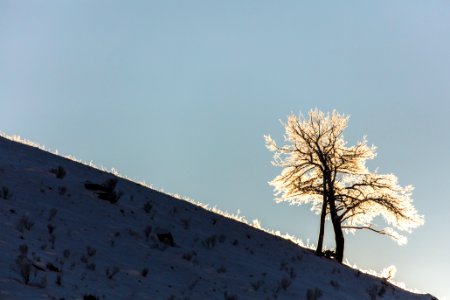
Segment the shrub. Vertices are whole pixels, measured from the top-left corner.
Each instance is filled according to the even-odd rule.
[[[188,230],[190,226],[190,221],[187,219],[181,219],[181,223],[184,230]]]
[[[32,269],[32,262],[26,256],[21,254],[17,257],[15,262],[16,266],[16,271],[18,272],[22,279],[23,283],[27,285],[30,281],[30,277]]]
[[[144,268],[141,272],[141,276],[144,277],[146,277],[147,276],[149,271],[148,268]]]
[[[86,255],[83,254],[80,259],[80,261],[86,264],[88,263],[88,259]]]
[[[49,222],[55,217],[58,211],[59,210],[55,208],[51,208],[53,209],[50,209],[48,219]]]
[[[86,248],[86,252],[89,257],[92,257],[96,255],[96,249],[93,247],[87,246]]]
[[[323,252],[323,256],[330,259],[336,258],[336,254],[335,250],[326,250]]]
[[[213,235],[205,239],[202,243],[205,248],[211,249],[215,247],[216,243],[216,235]]]
[[[322,295],[322,291],[318,288],[314,288],[316,289],[308,289],[307,292],[306,296],[307,300],[315,300],[319,299]]]
[[[143,209],[146,213],[150,213],[152,211],[153,207],[151,203],[149,202],[151,201],[148,201],[144,203]]]
[[[56,238],[57,237],[53,234],[51,234],[49,238],[49,240],[51,244],[51,248],[54,249]]]
[[[63,255],[67,260],[70,256],[70,250],[69,249],[65,249],[63,252]]]
[[[62,284],[62,274],[60,273],[58,273],[56,279],[55,283],[59,286],[63,285]]]
[[[193,258],[197,255],[195,251],[191,251],[193,252],[188,252],[183,254],[182,257],[184,259],[188,261],[192,261]]]
[[[105,273],[108,279],[113,279],[113,278],[120,270],[119,268],[115,266],[115,267],[108,268],[110,267],[108,267],[105,271]],[[148,273],[148,270],[147,271]]]
[[[16,225],[16,228],[22,233],[25,231],[23,230],[31,231],[32,228],[34,224],[26,215],[23,215],[19,220]]]
[[[55,176],[59,179],[63,179],[65,177],[66,173],[65,169],[61,166],[56,167],[58,168],[54,168],[50,169],[50,173],[55,174]]]
[[[224,243],[226,240],[226,236],[224,234],[220,234],[218,239],[219,243]]]
[[[3,186],[0,191],[0,198],[7,199],[9,199],[11,196],[12,195],[8,187]]]
[[[339,287],[339,283],[333,280],[331,280],[330,283],[330,285],[337,289],[339,289],[340,285]]]
[[[49,235],[53,235],[52,234],[55,228],[55,226],[51,224],[48,224],[47,227]]]
[[[136,231],[132,229],[128,229],[128,234],[131,236],[136,238],[140,238],[140,236],[139,232]]]
[[[170,210],[170,214],[174,214],[178,213],[178,208],[175,206],[171,208],[173,209]]]
[[[23,244],[19,246],[19,250],[20,254],[25,256],[26,254],[27,256],[28,250],[28,246],[25,244]]]
[[[149,225],[145,227],[144,232],[145,235],[147,240],[149,239],[152,232],[152,227]]]
[[[47,284],[47,276],[45,275],[41,277],[39,282],[38,282],[34,285],[42,289],[46,288]]]
[[[287,271],[288,269],[288,263],[286,261],[282,261],[280,264],[280,271]]]
[[[95,271],[96,267],[95,263],[88,263],[86,266],[87,269],[91,271]]]
[[[58,190],[59,195],[63,196],[64,195],[66,194],[67,190],[68,189],[64,186],[60,186],[59,185]]]
[[[279,289],[281,289],[285,291],[286,291],[291,284],[291,280],[289,278],[285,277],[283,277],[279,282]]]
[[[228,294],[227,290],[224,294],[224,299],[227,300],[238,300],[238,299],[237,295],[232,294]]]
[[[253,288],[256,292],[264,283],[264,281],[260,280],[259,280],[255,282],[251,282],[252,289]]]
[[[367,289],[366,291],[368,294],[371,300],[375,300],[377,297],[383,297],[386,291],[385,287],[384,286],[378,287],[377,285],[373,285],[373,286]]]
[[[291,279],[297,278],[296,277],[297,275],[294,268],[291,267],[289,270],[289,275]]]

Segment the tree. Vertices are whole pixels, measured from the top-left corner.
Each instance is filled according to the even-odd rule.
[[[343,232],[352,232],[357,229],[367,229],[382,234],[388,235],[400,243],[404,243],[406,239],[391,227],[380,229],[372,222],[376,216],[382,216],[388,224],[401,231],[408,231],[423,224],[423,217],[418,214],[412,203],[412,186],[402,187],[398,185],[397,177],[393,175],[382,175],[370,172],[365,165],[366,161],[374,158],[376,154],[374,146],[368,146],[366,138],[350,147],[347,146],[343,136],[349,117],[335,112],[325,114],[317,109],[309,112],[308,117],[290,115],[286,124],[284,124],[286,145],[280,146],[269,136],[265,136],[267,149],[274,152],[273,165],[283,168],[281,174],[269,183],[274,187],[277,202],[287,201],[292,204],[311,204],[313,211],[320,214],[320,226],[316,254],[322,255],[325,221],[328,217],[333,225],[336,247],[336,259],[341,263],[343,259],[345,241]]]

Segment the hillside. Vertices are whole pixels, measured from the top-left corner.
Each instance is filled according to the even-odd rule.
[[[30,146],[0,137],[0,274],[0,299],[228,299],[434,299],[429,295],[414,294],[403,290],[383,280],[339,264],[331,260],[315,256],[311,251],[279,237],[210,211],[186,201],[178,199],[136,183]]]

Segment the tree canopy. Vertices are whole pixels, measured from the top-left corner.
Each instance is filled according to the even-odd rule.
[[[313,211],[321,215],[318,243],[316,253],[320,256],[322,252],[325,220],[328,216],[333,225],[336,244],[336,259],[342,263],[344,248],[344,240],[343,231],[351,232],[357,229],[367,229],[382,234],[388,235],[401,243],[405,243],[406,239],[399,231],[409,232],[414,228],[423,224],[423,217],[418,214],[412,203],[412,186],[401,187],[398,183],[397,177],[393,174],[381,175],[374,172],[370,172],[366,166],[366,161],[376,156],[376,147],[368,145],[366,137],[352,146],[347,146],[343,133],[347,127],[349,116],[342,115],[335,111],[326,114],[316,109],[310,111],[306,117],[302,115],[298,116],[291,114],[284,125],[285,133],[285,145],[279,146],[269,135],[265,136],[267,148],[274,153],[272,164],[283,169],[280,174],[269,183],[274,187],[277,202],[287,201],[292,204],[311,204]],[[372,221],[378,216],[382,216],[389,226],[385,228],[378,228]]]

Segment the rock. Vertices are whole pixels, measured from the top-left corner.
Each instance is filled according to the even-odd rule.
[[[171,233],[169,232],[167,233],[158,233],[157,236],[160,242],[161,242],[168,246],[173,247],[175,246],[173,237]]]

